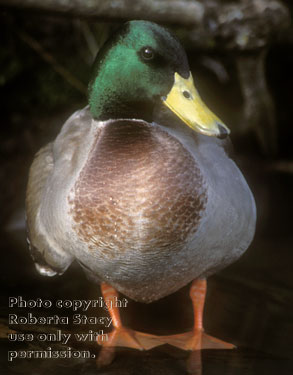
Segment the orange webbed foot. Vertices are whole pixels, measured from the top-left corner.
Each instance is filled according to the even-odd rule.
[[[98,344],[104,347],[115,347],[113,346],[126,347],[141,350],[148,350],[165,343],[165,341],[159,336],[154,335],[132,330],[123,326],[114,328],[112,332],[108,335],[108,339],[97,340]]]
[[[203,331],[199,330],[197,331],[191,331],[181,334],[172,335],[168,336],[162,336],[161,338],[165,343],[179,348],[185,350],[192,350],[190,351],[205,349],[234,349],[235,347],[234,345],[221,340],[206,334]]]

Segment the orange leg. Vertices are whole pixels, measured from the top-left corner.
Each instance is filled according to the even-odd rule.
[[[142,350],[147,350],[160,345],[164,344],[164,341],[160,341],[160,337],[153,335],[140,332],[132,330],[123,326],[121,320],[119,311],[117,307],[109,305],[108,309],[113,323],[113,328],[112,332],[108,336],[108,340],[104,341],[97,339],[98,344],[104,346],[100,352],[97,362],[99,366],[105,365],[110,363],[114,357],[115,351],[114,347],[119,346],[132,348]],[[115,297],[118,297],[118,294],[114,288],[106,283],[101,283],[101,289],[104,300],[109,301]]]
[[[142,350],[143,348],[139,343],[132,332],[128,329],[124,327],[121,322],[120,314],[118,308],[109,304],[108,310],[111,317],[114,328],[112,332],[108,336],[108,340],[102,343],[101,344],[106,347],[109,346],[124,346],[128,347]],[[114,288],[110,286],[105,283],[101,283],[101,288],[104,300],[109,301],[113,300],[116,296],[118,299],[118,294]],[[99,344],[101,343],[98,341]]]
[[[194,325],[192,331],[181,334],[169,336],[164,336],[165,342],[169,344],[185,350],[189,350],[212,349],[233,349],[235,346],[213,337],[206,334],[204,332],[202,320],[207,286],[206,280],[204,279],[193,280],[190,290],[190,297],[192,301],[193,306],[194,318]]]

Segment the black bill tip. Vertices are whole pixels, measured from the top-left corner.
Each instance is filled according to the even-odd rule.
[[[219,139],[225,139],[228,135],[229,134],[227,129],[224,126],[219,123],[218,124],[218,128],[220,132],[217,136]]]

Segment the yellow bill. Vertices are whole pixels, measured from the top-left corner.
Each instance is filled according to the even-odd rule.
[[[167,96],[167,97],[162,98],[164,104],[180,118],[185,123],[194,130],[200,133],[210,136],[216,136],[222,138],[226,137],[231,132],[228,128],[204,103],[200,97],[199,94],[194,85],[191,71],[188,79],[185,79],[176,72],[173,86]]]

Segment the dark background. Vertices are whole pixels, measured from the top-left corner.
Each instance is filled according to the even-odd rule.
[[[229,268],[210,278],[204,321],[206,332],[239,346],[235,351],[203,351],[203,374],[291,374],[293,370],[293,278],[292,274],[293,260],[293,121],[293,33],[291,24],[275,26],[281,33],[268,34],[260,48],[249,44],[242,48],[215,32],[214,43],[193,41],[189,34],[196,33],[197,28],[165,22],[181,39],[187,50],[194,77],[201,93],[207,103],[231,129],[235,157],[247,180],[255,197],[258,211],[257,229],[254,241],[243,257]],[[25,299],[96,299],[100,294],[99,288],[88,282],[77,265],[73,265],[63,276],[51,279],[39,276],[35,270],[26,245],[24,214],[25,189],[29,167],[35,154],[42,145],[55,138],[62,124],[73,111],[86,105],[86,88],[92,60],[98,48],[117,25],[126,19],[92,19],[63,14],[3,7],[0,11],[0,98],[1,108],[0,169],[1,274],[1,352],[5,374],[85,374],[186,374],[184,363],[187,356],[184,352],[167,347],[162,347],[143,353],[119,348],[115,362],[107,368],[97,371],[93,361],[66,361],[16,360],[7,366],[6,354],[8,345],[12,350],[29,347],[29,344],[7,343],[8,296],[21,296]],[[187,286],[180,291],[148,306],[129,301],[129,307],[122,312],[123,321],[133,328],[159,334],[166,334],[184,331],[192,327],[192,310]],[[12,327],[22,332],[37,332],[38,327]],[[13,313],[26,314],[30,310],[14,309]],[[205,25],[201,25],[198,32],[205,34]],[[91,345],[91,351],[98,353],[97,345]],[[257,79],[262,73],[265,87]],[[47,312],[39,309],[33,313],[43,315]],[[219,5],[238,2],[220,1]],[[238,33],[237,23],[231,33]],[[289,18],[291,9],[284,7]],[[251,20],[244,20],[247,24],[249,29]],[[53,332],[55,327],[46,327]],[[97,314],[95,309],[89,315]]]

